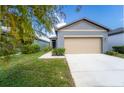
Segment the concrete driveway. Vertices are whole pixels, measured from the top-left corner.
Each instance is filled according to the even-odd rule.
[[[72,76],[77,87],[93,87],[91,86],[96,87],[101,87],[106,86],[104,87],[111,86],[124,86],[124,59],[116,57],[110,56],[103,54],[66,54],[66,58],[71,72]]]

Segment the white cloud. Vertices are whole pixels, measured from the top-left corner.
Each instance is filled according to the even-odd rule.
[[[58,28],[63,26],[67,24],[65,22],[61,22],[63,23],[60,23],[56,25],[57,27]]]
[[[55,17],[56,15],[59,22],[56,26],[58,28],[66,24],[63,18],[56,13],[55,12]]]

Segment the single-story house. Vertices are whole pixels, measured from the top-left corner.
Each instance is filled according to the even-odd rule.
[[[108,51],[108,33],[109,29],[106,27],[90,20],[86,18],[85,18],[78,20],[61,27],[56,29],[56,37],[52,37],[51,39],[51,43],[53,48],[65,48],[67,54],[70,53],[70,54],[75,53],[73,54],[80,53],[78,54],[83,53],[106,53],[104,52]]]
[[[110,31],[109,30],[109,35],[108,40],[109,50],[112,50],[112,47],[115,46],[124,46],[124,28],[120,27],[122,28],[118,28],[114,30]]]

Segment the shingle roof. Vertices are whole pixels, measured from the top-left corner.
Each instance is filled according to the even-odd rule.
[[[109,36],[117,34],[124,33],[124,27],[120,27],[120,28],[115,29],[109,32]]]
[[[59,30],[69,26],[82,20],[86,21],[100,27],[107,30],[108,31],[110,31],[110,29],[100,24],[90,20],[86,18],[81,18],[83,19],[80,19],[76,21],[70,23],[61,27],[56,29],[57,30]]]

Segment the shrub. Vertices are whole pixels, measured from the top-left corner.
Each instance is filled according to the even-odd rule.
[[[0,47],[0,56],[8,56],[12,54],[15,54],[16,52],[16,50],[12,45],[8,44],[8,45]]]
[[[30,47],[32,48],[32,53],[39,52],[40,50],[40,46],[38,44],[34,44]]]
[[[107,51],[106,54],[115,56],[118,55],[118,52],[112,51]]]
[[[42,51],[47,52],[52,50],[52,47],[48,46],[42,49],[44,50]]]
[[[21,50],[22,53],[24,54],[28,54],[35,53],[39,51],[40,51],[40,46],[36,44],[31,44],[33,45],[24,45]]]
[[[52,55],[55,56],[63,56],[65,52],[65,49],[63,48],[56,48],[52,50]]]
[[[114,46],[112,47],[114,51],[124,54],[124,46]]]
[[[17,52],[15,51],[16,45],[16,41],[14,37],[8,33],[0,33],[0,57],[1,55],[3,60],[4,58],[4,61],[8,61],[10,57],[10,55],[14,54]]]

